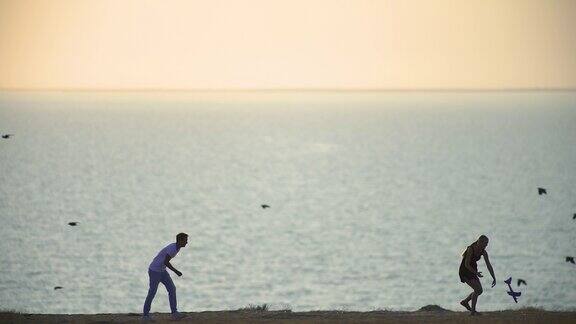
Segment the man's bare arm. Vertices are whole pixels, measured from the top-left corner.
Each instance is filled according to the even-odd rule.
[[[179,276],[182,276],[182,273],[176,269],[170,264],[169,260],[171,259],[170,255],[166,255],[166,257],[164,261],[165,266],[173,271],[173,272]]]
[[[488,253],[485,251],[484,250],[483,256],[486,263],[486,265],[493,279],[492,287],[494,287],[496,283],[496,280],[494,272],[491,264],[489,260]]]

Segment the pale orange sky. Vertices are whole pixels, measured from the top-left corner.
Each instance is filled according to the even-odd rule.
[[[576,0],[263,0],[0,0],[0,88],[173,89],[319,88],[344,89],[379,88],[409,89],[420,88],[576,88]]]

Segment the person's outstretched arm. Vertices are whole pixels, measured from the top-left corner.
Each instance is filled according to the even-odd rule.
[[[484,250],[483,256],[486,263],[488,269],[493,279],[492,287],[494,287],[496,284],[496,280],[494,272],[491,264],[489,260],[488,253],[485,251]]]
[[[170,255],[166,255],[166,257],[164,263],[165,264],[167,268],[171,269],[173,272],[179,276],[182,276],[182,273],[176,269],[170,264],[169,260],[171,259]]]

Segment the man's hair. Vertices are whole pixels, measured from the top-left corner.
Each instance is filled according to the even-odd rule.
[[[188,234],[182,232],[182,233],[177,234],[176,239],[178,241],[182,240],[188,237]]]
[[[487,242],[489,241],[488,237],[485,235],[481,235],[478,239],[478,241],[482,241]]]

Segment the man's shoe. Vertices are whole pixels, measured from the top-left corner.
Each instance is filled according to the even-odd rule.
[[[179,320],[186,317],[185,315],[178,312],[174,312],[176,313],[172,313],[172,320]]]
[[[155,320],[149,315],[143,315],[142,317],[142,321],[145,322],[155,322]]]

